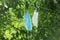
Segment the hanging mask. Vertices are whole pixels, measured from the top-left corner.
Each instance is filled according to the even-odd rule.
[[[32,19],[32,22],[34,26],[38,27],[38,13],[35,9],[34,12]]]
[[[29,12],[25,12],[24,17],[24,24],[26,29],[28,30],[32,30],[32,25],[30,17]]]

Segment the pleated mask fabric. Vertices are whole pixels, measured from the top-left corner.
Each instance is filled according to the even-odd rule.
[[[32,24],[31,19],[29,13],[30,12],[25,12],[24,17],[24,23],[26,30],[32,30]]]
[[[34,12],[32,19],[32,22],[34,26],[38,27],[38,13],[35,9]]]

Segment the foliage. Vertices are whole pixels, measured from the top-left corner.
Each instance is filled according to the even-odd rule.
[[[59,0],[0,0],[0,40],[60,40],[60,17],[59,19],[60,15],[60,1]],[[30,11],[31,20],[34,12],[34,3],[36,3],[37,8],[39,15],[38,19],[39,23],[38,21],[38,27],[37,28],[34,26],[33,25],[32,31],[26,31],[23,21],[24,17],[24,14],[26,7],[26,1],[30,4],[28,6],[27,4],[28,8],[29,13]]]

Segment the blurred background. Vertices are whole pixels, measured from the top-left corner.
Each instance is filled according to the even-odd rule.
[[[60,40],[60,0],[4,0],[0,0],[0,40]],[[36,3],[37,9],[39,15],[38,16],[38,27],[37,28],[34,26],[32,26],[32,30],[31,31],[27,31],[25,28],[23,20],[24,16],[24,9],[26,9],[26,5],[25,7],[26,3],[26,1],[28,2],[29,6],[27,5],[28,6],[28,10],[30,14],[31,20],[34,13],[35,8],[34,7],[34,3]]]

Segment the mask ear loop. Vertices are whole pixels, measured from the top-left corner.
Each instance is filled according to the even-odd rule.
[[[34,4],[34,9],[37,10],[36,1]]]
[[[25,4],[27,11],[28,9],[29,4],[28,1],[26,1],[26,6]]]
[[[25,3],[25,7],[24,12],[27,12],[28,10],[29,4],[27,0]]]

